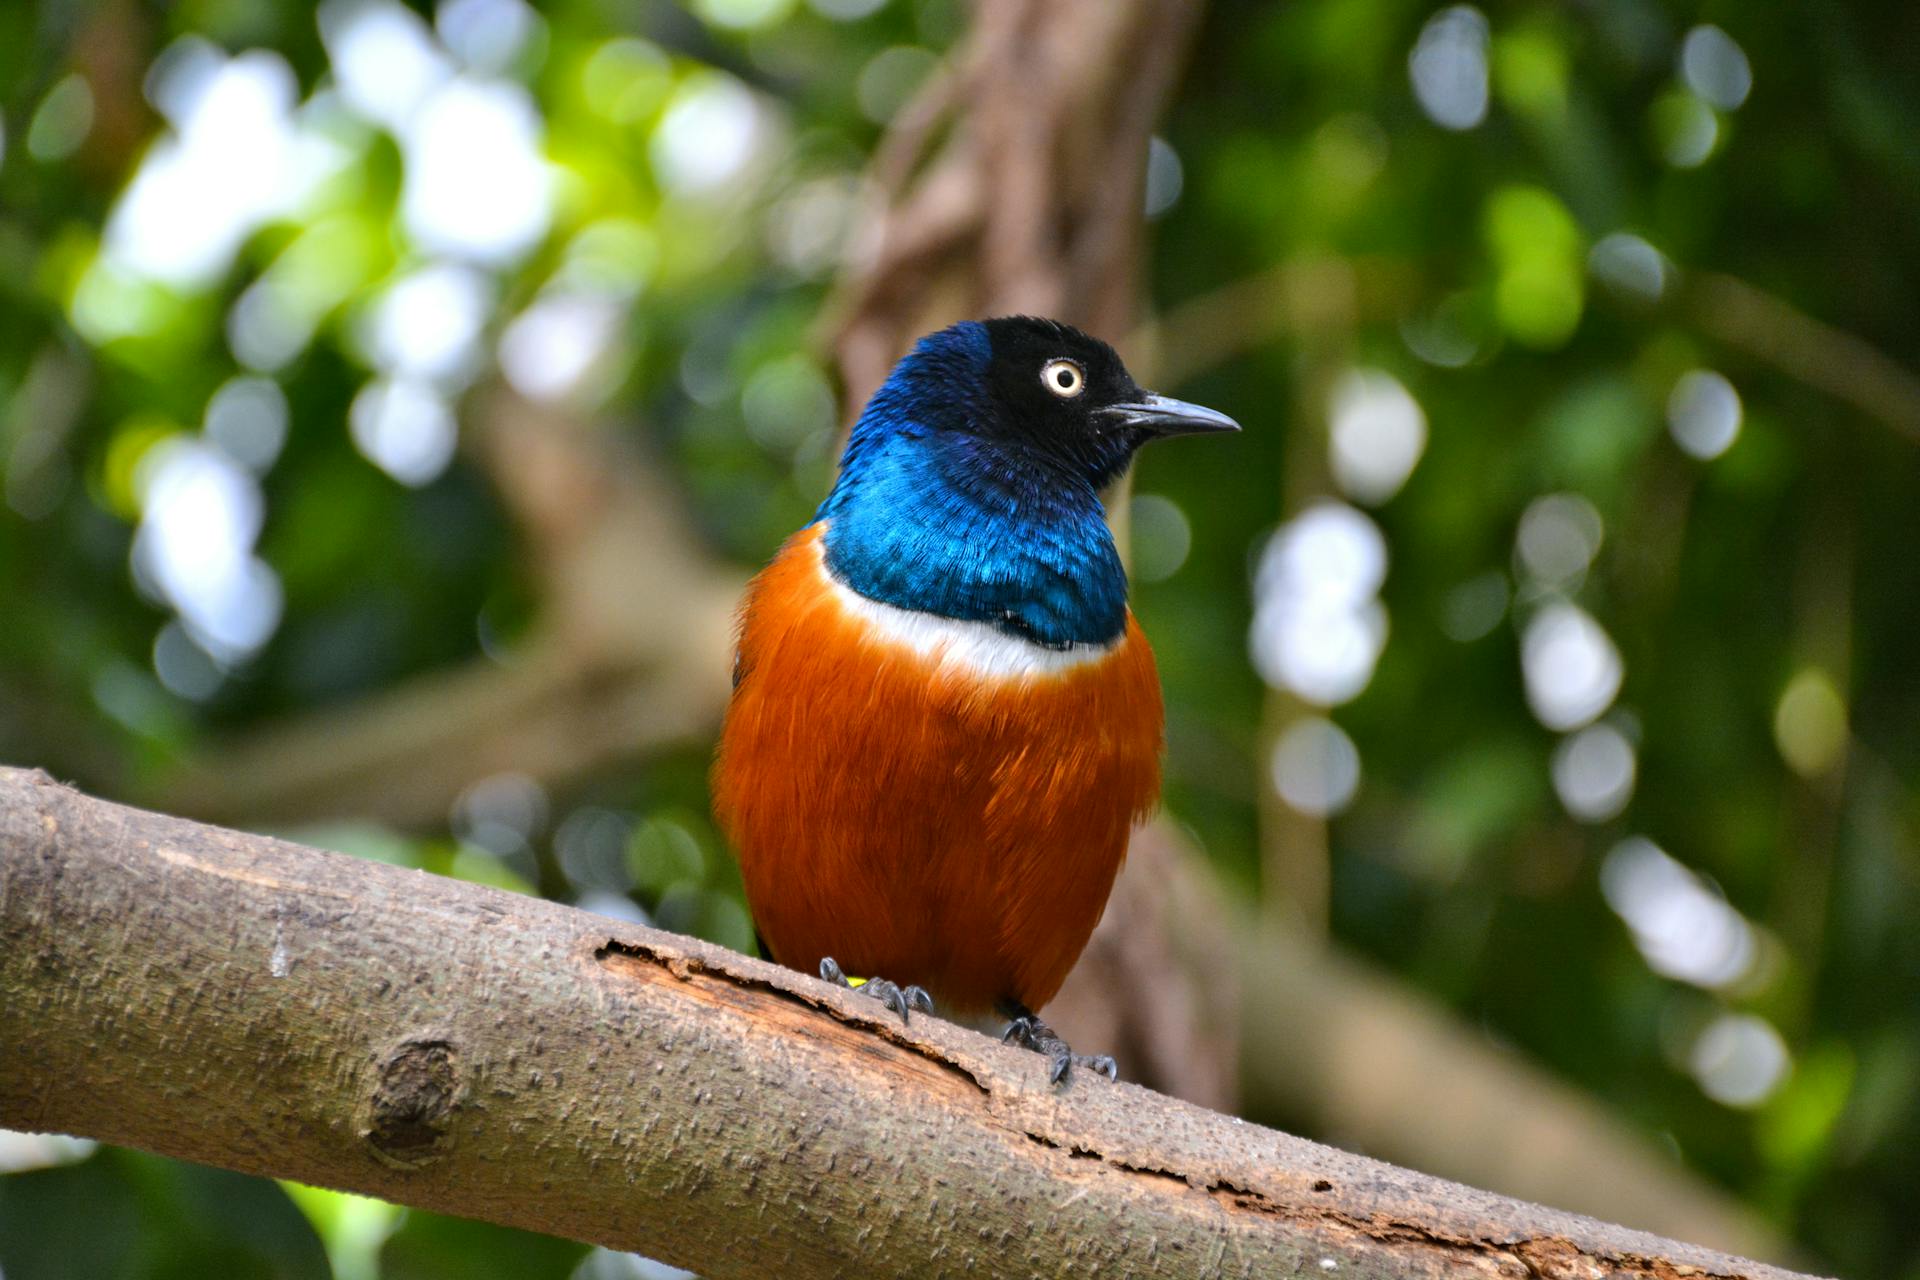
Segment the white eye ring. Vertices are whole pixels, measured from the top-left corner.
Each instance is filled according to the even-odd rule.
[[[1064,358],[1056,358],[1047,362],[1041,372],[1041,380],[1046,389],[1058,397],[1065,399],[1075,398],[1084,391],[1086,381],[1084,371],[1077,362]]]

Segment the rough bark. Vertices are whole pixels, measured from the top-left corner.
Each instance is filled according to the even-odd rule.
[[[1732,1277],[1783,1280],[1787,1272],[1443,1182],[1236,1121],[1132,1086],[1086,1077],[1063,1093],[1045,1087],[1041,1059],[932,1018],[905,1028],[865,998],[712,946],[499,891],[112,805],[64,788],[38,772],[0,769],[0,1122],[19,1129],[64,1131],[648,1253],[715,1276],[939,1275]]]

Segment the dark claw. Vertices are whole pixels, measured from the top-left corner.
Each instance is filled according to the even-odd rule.
[[[1046,1023],[1019,1005],[1011,1005],[1006,1008],[1013,1015],[1002,1037],[1003,1041],[1046,1055],[1049,1060],[1048,1077],[1050,1085],[1059,1086],[1069,1079],[1074,1067],[1078,1066],[1112,1080],[1117,1080],[1117,1063],[1108,1055],[1089,1056],[1075,1053]]]
[[[861,988],[862,993],[880,1001],[883,1007],[899,1014],[904,1025],[908,1022],[908,1010],[902,993],[897,985],[885,979],[871,978]]]
[[[909,1010],[916,1009],[931,1015],[934,1007],[930,995],[918,985],[909,985],[903,988],[891,981],[880,978],[870,978],[856,989],[833,957],[823,957],[819,965],[819,975],[824,981],[858,991],[862,994],[880,1001],[883,1007],[898,1014],[905,1025],[909,1023]]]
[[[1067,1079],[1071,1069],[1073,1056],[1067,1045],[1063,1042],[1056,1041],[1055,1045],[1050,1052],[1050,1062],[1048,1076],[1050,1086],[1057,1086]]]
[[[1003,1043],[1011,1043],[1035,1052],[1046,1052],[1041,1043],[1041,1036],[1049,1031],[1043,1022],[1031,1015],[1024,1014],[1012,1018],[1003,1034]]]

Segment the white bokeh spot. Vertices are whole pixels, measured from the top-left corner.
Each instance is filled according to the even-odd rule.
[[[1472,5],[1457,5],[1438,12],[1425,24],[1409,57],[1409,72],[1416,98],[1428,117],[1444,128],[1458,131],[1474,128],[1484,120],[1489,106],[1489,25],[1483,13]]]
[[[1683,374],[1676,382],[1667,402],[1666,414],[1670,432],[1678,447],[1699,460],[1710,460],[1724,453],[1737,439],[1743,419],[1743,409],[1739,395],[1728,379],[1713,370],[1695,369]]]
[[[1709,989],[1726,988],[1750,974],[1759,956],[1758,942],[1751,924],[1711,886],[1648,839],[1634,835],[1614,846],[1601,865],[1600,881],[1604,899],[1629,927],[1636,944],[1650,967],[1660,974]]]
[[[319,9],[319,29],[342,97],[353,112],[398,134],[404,130],[428,97],[452,75],[453,66],[422,18],[407,7],[385,0],[331,0]]]
[[[716,73],[692,78],[680,89],[663,115],[651,141],[651,158],[657,175],[668,190],[685,196],[711,196],[730,187],[748,171],[763,145],[767,128],[754,93],[734,78]]]
[[[1619,651],[1601,627],[1585,610],[1558,600],[1543,607],[1528,622],[1522,636],[1522,667],[1527,699],[1536,717],[1548,728],[1563,732],[1582,727],[1606,711],[1618,693],[1624,676]]]
[[[371,364],[384,373],[418,379],[427,379],[453,386],[463,385],[478,370],[479,338],[493,304],[494,286],[488,275],[454,262],[431,263],[396,279],[381,292],[362,316],[358,329],[359,342]]]
[[[1599,239],[1588,253],[1588,269],[1594,276],[1615,291],[1646,302],[1657,302],[1666,290],[1671,271],[1666,258],[1655,246],[1641,236],[1628,232],[1613,232]]]
[[[1576,493],[1555,493],[1542,496],[1530,503],[1520,519],[1516,537],[1516,558],[1528,577],[1541,586],[1570,591],[1583,578],[1600,549],[1604,527],[1601,515],[1589,500]]]
[[[1386,572],[1386,545],[1378,527],[1356,508],[1325,501],[1310,507],[1281,529],[1266,543],[1256,572],[1255,591],[1256,607],[1250,642],[1253,663],[1267,681],[1321,706],[1338,705],[1358,695],[1370,680],[1387,637],[1388,615],[1376,595]]]
[[[1736,111],[1746,100],[1753,86],[1751,63],[1741,46],[1723,29],[1715,25],[1704,24],[1692,28],[1682,40],[1679,63],[1682,80],[1698,97],[1724,111]]]
[[[458,77],[433,92],[410,119],[400,139],[406,161],[401,210],[409,232],[423,248],[498,266],[517,262],[543,238],[551,223],[552,175],[542,150],[542,118],[527,90],[504,80]]]
[[[1791,1067],[1791,1054],[1777,1029],[1765,1019],[1753,1014],[1724,1012],[1712,1020],[1697,1037],[1688,1056],[1689,1065],[1699,1085],[1708,1096],[1728,1107],[1745,1109],[1760,1106],[1776,1091]]]
[[[1271,760],[1272,783],[1283,800],[1296,811],[1311,817],[1326,818],[1345,810],[1357,792],[1361,775],[1359,752],[1349,736],[1334,722],[1315,715],[1293,721],[1274,744]]]
[[[457,424],[450,405],[429,382],[406,379],[377,379],[366,384],[356,396],[349,413],[350,436],[361,453],[397,481],[410,487],[420,487],[437,478],[451,462],[457,441]]]
[[[1397,379],[1382,370],[1361,368],[1348,371],[1334,386],[1329,407],[1330,461],[1335,480],[1349,497],[1374,506],[1384,502],[1400,490],[1421,457],[1427,442],[1427,421],[1421,406]]]
[[[197,439],[164,441],[141,461],[136,479],[143,515],[131,550],[136,580],[172,605],[192,640],[217,661],[229,666],[248,658],[268,640],[280,621],[283,601],[278,577],[253,551],[264,517],[264,499],[253,475],[221,451]]]
[[[1614,725],[1604,722],[1593,724],[1565,737],[1554,750],[1550,770],[1555,790],[1566,810],[1578,820],[1595,823],[1610,820],[1623,812],[1634,791],[1638,761],[1633,743]]]

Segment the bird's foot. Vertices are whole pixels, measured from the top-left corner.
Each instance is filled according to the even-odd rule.
[[[1013,1043],[1042,1054],[1049,1059],[1049,1084],[1059,1085],[1068,1080],[1074,1067],[1080,1067],[1104,1076],[1110,1080],[1117,1079],[1117,1065],[1111,1056],[1077,1054],[1041,1018],[1015,1002],[1002,1008],[1012,1020],[1003,1035],[1003,1042]]]
[[[849,978],[832,957],[825,957],[820,961],[818,973],[823,980],[850,989],[877,1000],[886,1008],[897,1013],[904,1024],[909,1023],[909,1009],[916,1009],[929,1014],[933,1012],[933,1003],[929,994],[918,985],[900,986],[893,982],[882,978]]]

